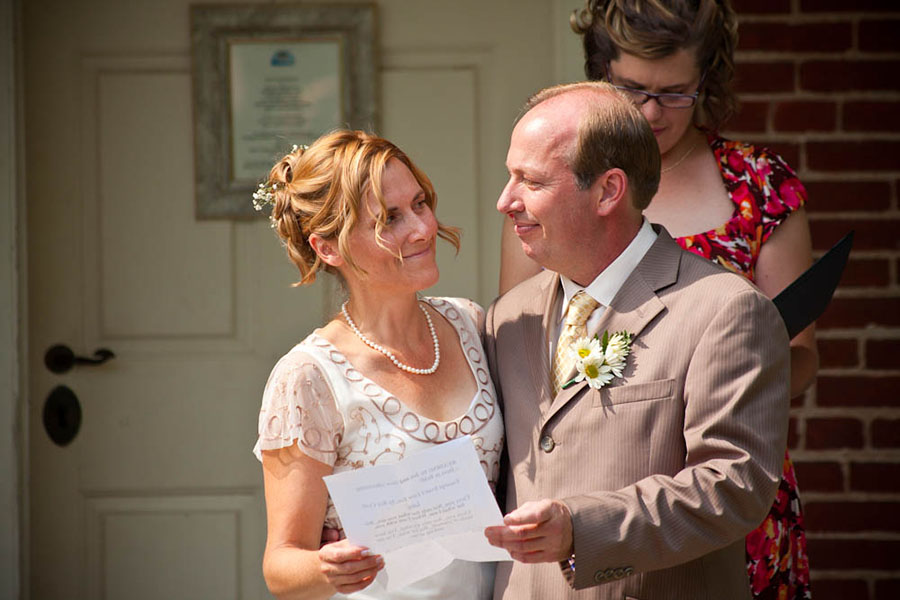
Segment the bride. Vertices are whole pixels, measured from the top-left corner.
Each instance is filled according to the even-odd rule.
[[[336,472],[398,461],[411,454],[462,435],[471,435],[492,488],[496,482],[503,440],[502,419],[478,334],[482,309],[468,299],[420,298],[417,293],[437,283],[436,240],[442,238],[459,248],[458,232],[439,223],[434,214],[437,197],[429,180],[392,142],[361,132],[341,130],[324,136],[307,148],[296,148],[277,163],[254,197],[258,206],[272,203],[271,222],[302,277],[296,285],[310,284],[322,269],[339,277],[349,295],[338,316],[310,334],[277,362],[265,387],[259,421],[259,439],[254,450],[263,467],[267,513],[267,541],[262,569],[269,589],[277,598],[314,598],[343,597],[370,599],[389,597],[376,576],[384,565],[382,557],[345,539],[319,547],[322,528],[341,529],[322,477]],[[443,570],[389,595],[393,598],[479,599],[491,596],[494,564],[456,560]]]

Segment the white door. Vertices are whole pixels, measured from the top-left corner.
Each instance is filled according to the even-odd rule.
[[[260,565],[265,523],[260,467],[251,454],[261,391],[274,360],[332,313],[333,301],[322,284],[304,290],[288,287],[297,277],[265,222],[196,221],[193,212],[193,160],[188,5],[187,0],[31,0],[24,2],[30,395],[29,410],[29,586],[32,599],[265,598]],[[569,2],[549,0],[388,0],[378,3],[383,134],[398,143],[432,177],[440,197],[439,218],[464,229],[463,248],[457,258],[447,247],[440,258],[443,278],[434,292],[491,301],[496,292],[500,220],[492,207],[505,180],[504,157],[512,122],[526,96],[579,62],[560,59],[560,48],[572,48],[564,21]],[[45,400],[57,386],[68,386],[81,401],[81,432],[63,447],[51,442],[42,423]],[[44,351],[58,342],[87,357],[104,346],[117,356],[102,366],[79,366],[61,375],[44,368]]]

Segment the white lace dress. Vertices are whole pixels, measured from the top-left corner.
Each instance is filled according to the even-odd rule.
[[[450,421],[437,421],[422,417],[405,406],[403,402],[360,373],[334,345],[314,332],[288,352],[273,368],[265,388],[258,426],[259,438],[253,452],[261,461],[261,451],[291,446],[297,439],[299,448],[312,458],[332,466],[335,472],[400,461],[407,455],[464,435],[471,435],[492,490],[496,484],[503,441],[503,422],[481,343],[477,325],[483,310],[471,301],[455,298],[424,298],[427,302],[453,325],[478,387],[477,391],[465,413]],[[444,570],[390,594],[376,581],[366,589],[348,596],[338,594],[333,598],[415,600],[475,600],[491,598],[495,564],[455,560]],[[325,521],[326,527],[341,529],[340,520],[329,498]]]

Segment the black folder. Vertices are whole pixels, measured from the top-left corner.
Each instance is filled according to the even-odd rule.
[[[826,309],[839,282],[851,250],[854,232],[850,231],[798,278],[772,300],[783,318],[790,338],[792,338],[817,319]]]

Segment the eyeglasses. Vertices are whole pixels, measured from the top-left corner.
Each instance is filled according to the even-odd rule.
[[[615,88],[625,93],[637,106],[641,106],[645,104],[651,99],[655,99],[658,105],[665,108],[684,109],[690,108],[696,104],[706,73],[703,74],[698,85],[697,91],[692,94],[670,93],[654,93],[619,85],[613,84],[610,76],[609,67],[607,66],[606,73],[608,82]]]

